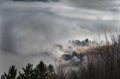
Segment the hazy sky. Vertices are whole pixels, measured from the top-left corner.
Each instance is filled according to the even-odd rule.
[[[21,2],[4,2],[0,4],[1,20],[2,26],[1,24],[2,31],[1,35],[2,43],[2,47],[9,51],[14,51],[13,48],[15,47],[17,53],[19,49],[22,53],[29,52],[27,53],[34,52],[34,49],[37,53],[38,52],[42,49],[47,48],[45,47],[57,41],[60,41],[65,40],[71,38],[85,38],[90,36],[91,37],[100,33],[102,34],[105,31],[111,32],[112,31],[118,27],[119,27],[120,17],[119,10],[119,1],[115,0],[116,1],[100,0],[60,0],[60,1],[56,3],[50,2],[51,3],[33,2],[25,2],[27,3]],[[93,34],[92,35],[92,36],[89,35]]]
[[[49,2],[45,3],[41,2],[11,2],[8,0],[1,0],[0,5],[0,46],[2,55],[1,56],[2,60],[0,60],[0,64],[2,62],[7,62],[2,65],[0,65],[0,68],[4,70],[4,65],[12,64],[16,64],[20,66],[26,62],[29,61],[33,60],[35,62],[37,57],[33,58],[28,55],[38,53],[42,51],[46,51],[51,50],[53,44],[57,42],[62,41],[69,39],[81,38],[82,39],[87,38],[85,37],[91,38],[98,34],[99,32],[101,35],[104,31],[109,32],[111,32],[115,30],[113,29],[119,28],[120,18],[120,1],[118,0],[60,0],[57,2]],[[7,59],[5,53],[6,52],[8,52],[13,54],[17,53],[22,55],[27,54],[28,58],[24,58],[24,56],[15,55],[7,55]],[[3,52],[4,49],[4,54]],[[15,60],[14,62],[12,61]]]

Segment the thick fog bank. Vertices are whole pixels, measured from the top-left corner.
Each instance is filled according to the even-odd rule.
[[[119,28],[120,18],[119,10],[119,6],[115,6],[110,3],[111,8],[112,7],[116,7],[115,10],[110,10],[106,7],[107,3],[105,6],[102,3],[98,4],[103,6],[103,7],[107,8],[107,11],[103,10],[103,8],[93,8],[91,1],[88,6],[92,6],[91,8],[87,8],[81,4],[82,5],[78,7],[76,3],[77,1],[74,4],[74,1],[70,0],[66,0],[65,2],[61,0],[60,2],[52,2],[48,3],[38,2],[28,2],[30,3],[24,2],[4,2],[0,3],[0,71],[2,72],[6,70],[11,64],[14,64],[18,66],[18,68],[24,65],[28,62],[36,63],[40,60],[42,59],[43,60],[47,63],[53,63],[54,59],[59,55],[54,50],[54,44],[62,41],[62,42],[69,39],[77,39],[92,38],[99,34],[97,33],[104,34],[104,31],[108,32],[108,33],[113,31],[114,29]],[[87,0],[86,1],[80,0],[81,1],[87,5]],[[77,6],[72,6],[68,3],[73,4]],[[119,3],[115,3],[116,5]],[[43,53],[46,52],[48,53]]]

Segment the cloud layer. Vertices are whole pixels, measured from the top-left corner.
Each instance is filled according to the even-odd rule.
[[[6,69],[5,65],[7,66],[11,64],[15,64],[19,66],[24,65],[24,63],[29,62],[29,61],[36,62],[40,60],[40,59],[44,59],[46,61],[50,60],[50,59],[55,56],[51,56],[57,54],[50,52],[53,51],[53,45],[54,43],[64,41],[68,39],[74,39],[79,38],[83,39],[87,37],[91,38],[101,33],[101,35],[104,31],[111,32],[115,30],[113,29],[119,28],[120,19],[119,8],[118,4],[120,4],[120,2],[112,1],[105,1],[89,0],[61,0],[58,2],[43,3],[41,2],[31,2],[27,3],[23,2],[6,2],[0,3],[0,50],[1,57],[0,63],[2,63],[2,65],[0,65],[0,70],[2,69]],[[44,56],[43,51],[48,51],[50,55],[50,56]],[[7,55],[6,51],[7,52],[9,53]]]
[[[118,6],[119,8],[120,1],[118,0],[61,0],[59,1],[73,6],[86,8],[93,9],[102,10],[106,10],[104,11],[109,10],[107,11],[112,10],[117,10]]]

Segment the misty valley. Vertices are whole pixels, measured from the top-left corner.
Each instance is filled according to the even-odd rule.
[[[120,25],[120,0],[0,0],[0,75],[1,79],[120,79]]]

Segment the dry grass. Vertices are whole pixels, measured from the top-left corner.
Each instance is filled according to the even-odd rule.
[[[83,54],[88,52],[91,48],[92,47],[86,47],[88,46],[84,47],[80,47],[75,49],[75,52],[79,54],[82,53],[83,53]]]
[[[112,42],[111,44],[107,41],[106,45],[102,46],[100,46],[93,48],[89,48],[82,50],[84,49],[80,50],[82,49],[77,49],[77,51],[84,52],[84,53],[86,57],[87,62],[84,66],[84,60],[83,63],[78,66],[78,69],[74,69],[69,67],[69,69],[64,66],[60,66],[57,70],[59,71],[56,73],[57,77],[52,79],[120,79],[120,34],[117,38],[113,37],[111,37]]]

